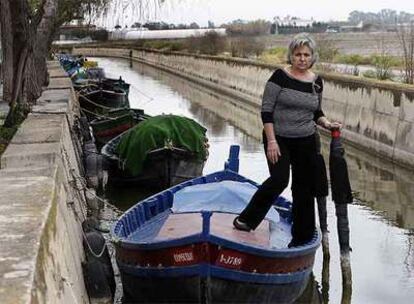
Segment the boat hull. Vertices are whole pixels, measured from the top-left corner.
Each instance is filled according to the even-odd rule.
[[[101,146],[105,144],[110,140],[118,135],[134,126],[134,122],[133,115],[129,114],[125,114],[114,118],[109,119],[95,120],[90,123],[96,143]]]
[[[84,93],[82,91],[79,95],[79,100],[81,107],[84,111],[89,120],[95,119],[99,115],[104,115],[112,109],[129,108],[129,102],[127,96],[125,92],[120,92],[101,90],[95,90]]]
[[[208,303],[292,303],[302,294],[308,283],[314,262],[314,251],[287,257],[271,257],[245,253],[231,248],[228,248],[209,242],[182,245],[175,247],[152,249],[125,248],[116,245],[117,259],[121,275],[124,290],[130,302],[161,303],[191,302],[206,303],[205,299],[209,299]]]
[[[110,111],[103,117],[98,118],[91,121],[90,125],[92,128],[95,141],[100,148],[109,141],[122,133],[143,121],[147,119],[149,116],[145,114],[143,110],[139,109],[130,109],[126,108],[124,109],[114,110]]]
[[[196,276],[176,278],[148,277],[139,277],[122,271],[121,278],[124,292],[123,303],[199,303],[202,296],[200,290],[201,282],[200,278]]]
[[[156,189],[164,189],[196,177],[201,176],[205,161],[194,158],[191,153],[188,152],[181,149],[171,148],[162,148],[150,152],[144,164],[142,172],[139,175],[133,176],[120,168],[118,159],[111,159],[105,158],[105,168],[108,172],[109,176],[109,182],[116,184],[128,185],[135,184],[143,186],[147,186]]]
[[[292,303],[301,296],[307,285],[310,277],[311,272],[309,271],[303,274],[300,279],[284,283],[274,284],[269,284],[237,281],[215,277],[214,272],[208,277],[202,277],[197,275],[181,276],[174,276],[168,277],[161,269],[157,275],[154,272],[136,271],[132,268],[127,269],[121,266],[120,269],[122,282],[125,298],[125,303],[273,303]],[[201,270],[200,272],[209,272]]]

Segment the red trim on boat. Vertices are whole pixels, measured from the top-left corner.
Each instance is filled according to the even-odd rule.
[[[115,135],[119,134],[131,128],[134,125],[132,123],[128,123],[112,128],[108,130],[96,131],[95,134],[96,136],[103,137]]]
[[[271,274],[297,272],[313,267],[315,253],[311,253],[306,255],[286,258],[273,258],[254,255],[227,248],[222,248],[216,245],[207,243],[201,243],[192,245],[154,250],[141,250],[129,249],[118,247],[116,251],[118,260],[126,264],[141,266],[154,267],[188,266],[198,264],[202,262],[228,269],[234,269],[246,272],[257,273],[267,273]]]

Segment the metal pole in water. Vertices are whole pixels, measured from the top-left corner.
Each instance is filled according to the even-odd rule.
[[[350,254],[351,248],[349,242],[349,237],[350,233],[347,206],[353,199],[349,180],[347,164],[344,155],[344,150],[340,138],[340,130],[334,130],[331,132],[332,140],[331,138],[329,163],[331,184],[332,196],[335,206],[337,221],[337,228],[341,255],[342,285],[343,289],[342,298],[342,303],[351,303],[352,287],[352,275],[350,259]]]
[[[315,189],[315,193],[318,209],[320,227],[322,234],[322,245],[324,257],[329,258],[329,243],[327,217],[327,202],[326,197],[328,196],[329,190],[327,177],[326,166],[323,156],[321,153],[321,144],[319,132],[315,132],[316,148],[317,152],[316,169],[316,176],[315,180],[316,182]]]

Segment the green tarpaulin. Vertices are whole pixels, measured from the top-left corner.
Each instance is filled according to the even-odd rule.
[[[118,145],[116,150],[124,169],[135,176],[141,173],[147,153],[155,149],[165,147],[172,147],[183,148],[194,153],[196,158],[201,160],[205,159],[207,154],[205,146],[206,136],[205,137],[206,129],[193,120],[185,117],[173,115],[161,115],[150,118],[134,127],[125,134]]]

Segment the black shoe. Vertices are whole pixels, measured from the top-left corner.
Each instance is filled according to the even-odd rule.
[[[288,245],[288,248],[299,247],[305,245],[311,241],[311,239],[306,241],[302,241],[294,240],[292,239]]]
[[[233,222],[233,226],[238,230],[249,232],[252,230],[247,224],[241,221],[240,220],[238,215],[234,220]]]

